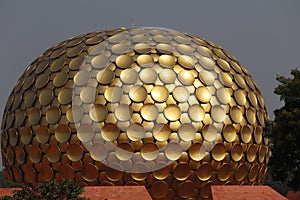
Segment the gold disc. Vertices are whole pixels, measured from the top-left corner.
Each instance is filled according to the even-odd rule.
[[[123,94],[123,92],[121,88],[116,86],[111,86],[107,88],[104,93],[104,96],[106,100],[113,103],[118,102],[120,101]]]
[[[159,73],[159,77],[162,82],[166,84],[174,83],[175,79],[176,81],[176,76],[175,72],[171,69],[164,69]]]
[[[116,125],[111,123],[109,123],[105,124],[102,128],[101,133],[103,139],[107,141],[111,141],[110,142],[114,141],[118,138],[120,134],[120,130],[119,129]]]
[[[105,168],[106,175],[109,180],[114,181],[120,181],[118,180],[122,179],[123,175],[123,168],[120,164],[114,163],[112,164],[110,164],[110,166]]]
[[[31,129],[27,127],[23,127],[20,132],[21,141],[23,144],[28,145],[31,141],[32,137],[32,133]]]
[[[232,120],[236,123],[240,123],[241,122],[243,118],[243,114],[241,110],[238,106],[233,106],[232,108],[231,106],[230,112],[230,116]]]
[[[213,169],[211,165],[212,164],[206,163],[202,164],[201,164],[197,171],[197,173],[196,173],[198,178],[200,179],[198,180],[205,181],[206,181],[212,177],[213,173]]]
[[[153,183],[150,189],[150,193],[153,198],[161,198],[165,197],[168,193],[169,188],[168,184],[164,181],[157,181]]]
[[[80,144],[76,143],[72,143],[74,144],[70,144],[67,149],[66,154],[67,152],[67,156],[71,161],[75,162],[80,160],[81,158],[82,160],[83,154],[83,149]]]
[[[208,70],[212,70],[213,69],[215,65],[215,61],[211,58],[207,57],[202,57],[202,55],[199,59],[199,62],[201,65],[202,66],[206,69]]]
[[[231,156],[233,160],[237,162],[241,160],[243,156],[243,149],[241,145],[239,144],[234,144],[231,150]]]
[[[116,151],[116,156],[119,160],[124,161],[126,161],[132,158],[134,152],[134,148],[132,144],[125,142],[120,142],[122,143],[118,144]]]
[[[180,163],[182,164],[178,164],[174,169],[174,176],[177,180],[182,181],[186,180],[190,175],[191,171],[188,164],[186,163]]]
[[[230,103],[231,99],[231,95],[229,89],[227,88],[219,88],[217,91],[217,97],[221,103],[226,104]]]
[[[54,145],[51,145],[47,150],[46,154],[47,158],[50,162],[55,163],[59,161],[60,159],[61,152],[58,146]]]
[[[254,160],[258,157],[256,156],[257,152],[258,149],[256,145],[252,144],[248,147],[247,152],[247,159],[250,163],[254,162]]]
[[[235,127],[231,124],[226,124],[224,128],[223,134],[224,138],[227,142],[233,142],[235,140],[236,136],[236,131]]]
[[[58,142],[63,143],[69,140],[71,133],[71,131],[69,127],[63,124],[59,124],[57,128],[55,130],[55,137]]]
[[[181,110],[179,106],[175,104],[171,104],[167,106],[164,110],[164,114],[167,119],[171,121],[175,121],[179,119],[181,115]]]
[[[25,161],[25,152],[23,148],[24,147],[17,146],[15,149],[15,157],[16,161],[20,164],[23,164]]]
[[[212,96],[209,90],[207,90],[209,89],[203,86],[199,87],[196,90],[196,95],[198,100],[203,103],[208,103],[210,100]]]
[[[141,86],[134,86],[130,89],[129,94],[130,99],[131,99],[136,102],[142,102],[146,99],[147,95],[147,89],[146,91],[145,87]]]
[[[184,55],[180,55],[178,58],[178,63],[182,66],[187,69],[191,69],[194,68],[196,60],[195,62],[195,59],[190,56]]]
[[[83,142],[87,142],[91,141],[94,137],[95,133],[94,132],[94,128],[91,126],[87,124],[83,124],[78,127],[77,128],[77,136],[79,140]]]
[[[263,163],[264,162],[267,151],[267,148],[264,146],[260,145],[258,159],[260,163]]]
[[[235,179],[238,181],[242,181],[247,175],[247,170],[248,172],[246,165],[242,164],[236,169],[235,175]]]
[[[189,99],[190,95],[189,91],[184,87],[182,86],[176,86],[172,92],[172,95],[176,101],[181,102],[185,102]]]
[[[68,77],[67,73],[63,72],[60,72],[56,74],[53,79],[53,85],[56,87],[62,87],[65,83],[66,85],[67,79],[68,81]]]
[[[80,98],[82,101],[83,102],[89,104],[89,103],[93,103],[95,102],[96,88],[92,87],[85,87],[81,90],[80,94]]]
[[[43,181],[50,181],[54,178],[53,169],[46,165],[45,165],[41,167],[40,170],[40,175]]]
[[[244,143],[249,143],[251,139],[252,132],[249,126],[247,125],[245,126],[243,126],[241,130],[241,138]]]
[[[100,122],[105,120],[107,116],[108,112],[106,107],[104,105],[100,104],[96,104],[90,109],[89,114],[89,115],[92,120],[96,122]]]
[[[134,69],[128,68],[130,69],[126,69],[121,72],[120,77],[121,81],[125,83],[126,84],[134,84],[138,78],[139,76],[138,72]]]
[[[82,177],[87,181],[91,182],[96,180],[98,176],[98,170],[96,166],[90,163],[89,163],[85,165],[84,166],[82,170]]]
[[[246,102],[246,95],[244,90],[240,89],[236,90],[234,92],[234,97],[237,103],[238,104],[242,106],[244,106]]]
[[[180,138],[184,141],[188,142],[194,139],[195,138],[196,130],[194,126],[190,123],[185,123],[181,125],[178,131],[178,134]]]
[[[220,168],[218,172],[218,179],[221,181],[225,181],[230,177],[233,172],[233,170],[230,164],[223,164]]]
[[[249,180],[252,182],[256,180],[258,175],[259,170],[259,166],[256,164],[252,166],[248,175]]]
[[[163,163],[158,163],[155,167],[156,170],[152,172],[153,176],[158,180],[162,180],[166,179],[169,175],[170,171],[170,167],[167,164]]]
[[[153,130],[153,135],[156,140],[162,142],[168,140],[170,136],[171,132],[170,128],[167,124],[159,123],[157,124],[155,124]]]
[[[75,84],[79,86],[83,86],[86,85],[86,84],[91,77],[91,73],[90,72],[85,70],[80,70],[82,71],[77,72],[73,79]]]
[[[140,151],[141,153],[141,155],[144,159],[148,161],[155,160],[157,157],[159,153],[159,149],[157,144],[153,142],[146,142],[143,146]]]
[[[100,84],[104,84],[105,85],[110,83],[114,80],[115,76],[115,73],[112,71],[108,69],[104,69],[104,70],[99,71],[97,75],[97,80]]]
[[[253,125],[256,123],[256,113],[254,109],[252,108],[248,108],[246,111],[246,117],[249,123]]]
[[[35,125],[37,125],[40,121],[41,117],[41,113],[39,109],[37,108],[33,108],[30,112],[28,116],[28,121],[29,119],[30,124]]]
[[[177,160],[182,154],[182,148],[178,143],[174,142],[170,142],[170,144],[169,142],[165,149],[165,155],[167,158],[168,159],[172,161]]]
[[[107,157],[108,153],[108,149],[106,145],[102,143],[97,143],[93,145],[90,149],[90,153],[92,158],[97,161],[102,161]]]
[[[22,167],[22,171],[24,172],[24,181],[27,183],[32,183],[36,181],[37,177],[37,173],[35,169],[31,166],[26,165]]]
[[[36,137],[39,143],[44,144],[48,142],[50,135],[50,131],[47,127],[42,125],[43,126],[41,126],[38,128],[37,129],[35,133],[36,133]]]
[[[143,125],[137,123],[133,123],[135,124],[131,124],[128,128],[127,131],[127,135],[130,140],[134,141],[138,141],[144,138],[145,136],[145,127],[144,129]]]
[[[150,171],[149,170],[148,166],[144,163],[140,162],[138,162],[133,165],[132,170],[135,173],[131,173],[131,176],[134,180],[139,181],[143,181],[148,177],[149,173],[146,171]]]
[[[142,108],[141,109],[141,115],[143,118],[144,119],[148,121],[152,121],[156,119],[159,113],[159,111],[157,107],[153,104],[144,104]]]
[[[154,86],[152,90],[151,91],[151,96],[153,99],[154,100],[158,102],[164,102],[168,99],[169,95],[168,89],[166,87],[162,86]]]
[[[56,123],[60,120],[61,114],[61,113],[60,109],[54,106],[52,107],[51,107],[47,110],[46,115],[46,119],[50,124],[54,124]]]
[[[215,139],[216,141],[216,139],[218,135],[216,127],[211,124],[209,124],[205,125],[202,129],[202,135],[205,140],[209,142],[213,142]]]
[[[257,126],[254,131],[254,139],[257,144],[260,144],[262,141],[262,137],[263,131],[261,126]]]
[[[139,66],[144,67],[149,67],[153,66],[154,62],[153,58],[151,57],[153,56],[147,55],[141,55],[137,57],[137,62]]]
[[[166,67],[171,68],[175,65],[176,61],[174,57],[169,55],[162,55],[158,58],[160,59],[158,60],[160,65],[164,67]]]
[[[204,147],[202,147],[202,143],[198,142],[194,143],[193,143],[189,149],[189,154],[191,158],[195,161],[199,161],[203,159],[205,157],[206,153],[206,151]]]
[[[226,113],[226,111],[221,107],[223,106],[217,105],[216,105],[212,107],[211,110],[211,116],[214,121],[220,123],[225,121]]]
[[[39,100],[40,104],[45,106],[46,105],[50,104],[53,98],[54,97],[53,92],[52,90],[45,88],[47,89],[43,89],[40,94],[39,96]]]
[[[225,158],[226,154],[226,149],[223,143],[216,143],[218,144],[214,145],[213,150],[212,148],[211,154],[214,160],[219,161],[221,161]]]
[[[203,120],[204,118],[205,112],[201,105],[197,104],[193,104],[195,105],[190,106],[188,110],[188,113],[190,117],[193,121],[199,122]]]
[[[185,199],[188,198],[192,197],[194,190],[195,186],[193,182],[189,181],[184,181],[186,182],[181,183],[178,189],[178,194],[180,197]]]
[[[121,55],[117,57],[116,61],[116,65],[121,68],[128,68],[133,64],[133,60],[131,56],[127,55]]]
[[[67,118],[69,122],[73,123],[77,123],[78,122],[82,119],[83,115],[83,108],[82,110],[81,106],[77,106],[75,105],[71,107],[66,111],[66,118]]]
[[[68,179],[73,180],[74,176],[74,171],[72,167],[73,166],[71,166],[67,164],[64,164],[59,167],[59,171],[60,177],[64,179]]]

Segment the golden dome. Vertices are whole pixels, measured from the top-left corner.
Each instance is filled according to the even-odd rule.
[[[173,199],[176,195],[179,198],[207,198],[210,184],[227,184],[250,185],[260,184],[265,177],[269,153],[268,143],[263,134],[263,129],[267,115],[263,98],[257,86],[245,68],[231,55],[216,44],[197,37],[167,29],[151,28],[140,28],[128,29],[122,28],[115,30],[94,32],[78,36],[60,43],[47,50],[30,65],[16,84],[9,98],[5,109],[1,131],[2,155],[6,177],[10,180],[35,186],[39,182],[53,180],[70,179],[83,185],[145,185],[153,198]]]

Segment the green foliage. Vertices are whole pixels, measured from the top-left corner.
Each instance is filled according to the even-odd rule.
[[[4,171],[0,171],[0,188],[13,188],[22,187],[22,184],[13,182],[6,179]]]
[[[289,190],[290,192],[290,188],[288,187],[286,182],[277,181],[273,180],[272,175],[272,171],[269,167],[269,169],[264,180],[263,184],[266,185],[267,185],[271,187],[279,193],[283,195],[284,196],[286,196],[288,192]]]
[[[0,197],[0,200],[11,200],[12,198],[8,196],[2,196],[4,197]]]
[[[8,188],[10,185],[5,176],[4,172],[2,170],[0,173],[0,187],[3,188]]]
[[[60,183],[56,183],[55,181],[47,182],[40,184],[35,188],[34,188],[27,186],[23,186],[21,190],[14,190],[13,193],[13,197],[9,197],[7,196],[0,198],[2,200],[88,200],[88,198],[80,197],[78,196],[84,191],[83,188],[75,183],[73,183],[69,180],[65,180]]]
[[[290,78],[282,76],[277,76],[276,80],[279,81],[280,84],[275,88],[274,93],[280,96],[280,100],[284,101],[284,106],[274,111],[275,117],[274,121],[270,122],[267,127],[268,136],[271,140],[271,156],[269,166],[272,171],[272,177],[275,181],[278,180],[285,183],[294,190],[300,190],[300,71],[297,69],[293,69],[291,72],[292,77]]]

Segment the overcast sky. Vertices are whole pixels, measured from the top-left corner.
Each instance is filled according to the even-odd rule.
[[[1,63],[0,80],[0,113],[2,113],[8,97],[14,85],[27,66],[39,55],[48,48],[59,42],[77,35],[101,29],[110,29],[122,27],[131,27],[133,20],[136,27],[163,27],[189,33],[209,40],[221,46],[236,57],[239,61],[251,74],[263,93],[269,114],[273,119],[273,110],[281,106],[278,96],[273,94],[274,87],[278,84],[275,79],[277,74],[289,75],[291,69],[300,66],[300,22],[300,1],[264,0],[241,1],[223,0],[218,1],[190,0],[118,0],[101,1],[97,0],[59,0],[44,1],[36,0],[17,1],[11,0],[0,0],[0,59]]]

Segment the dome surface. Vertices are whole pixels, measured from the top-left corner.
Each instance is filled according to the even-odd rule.
[[[10,180],[35,186],[40,182],[54,180],[70,179],[83,185],[145,185],[154,199],[193,198],[208,198],[209,185],[216,184],[256,185],[262,182],[266,174],[269,155],[268,141],[263,137],[263,129],[267,115],[265,105],[259,89],[246,69],[231,55],[216,44],[197,37],[167,29],[153,28],[138,28],[128,29],[122,28],[116,30],[98,31],[78,36],[53,46],[31,63],[16,84],[7,102],[3,117],[1,132],[2,156],[6,177]]]

